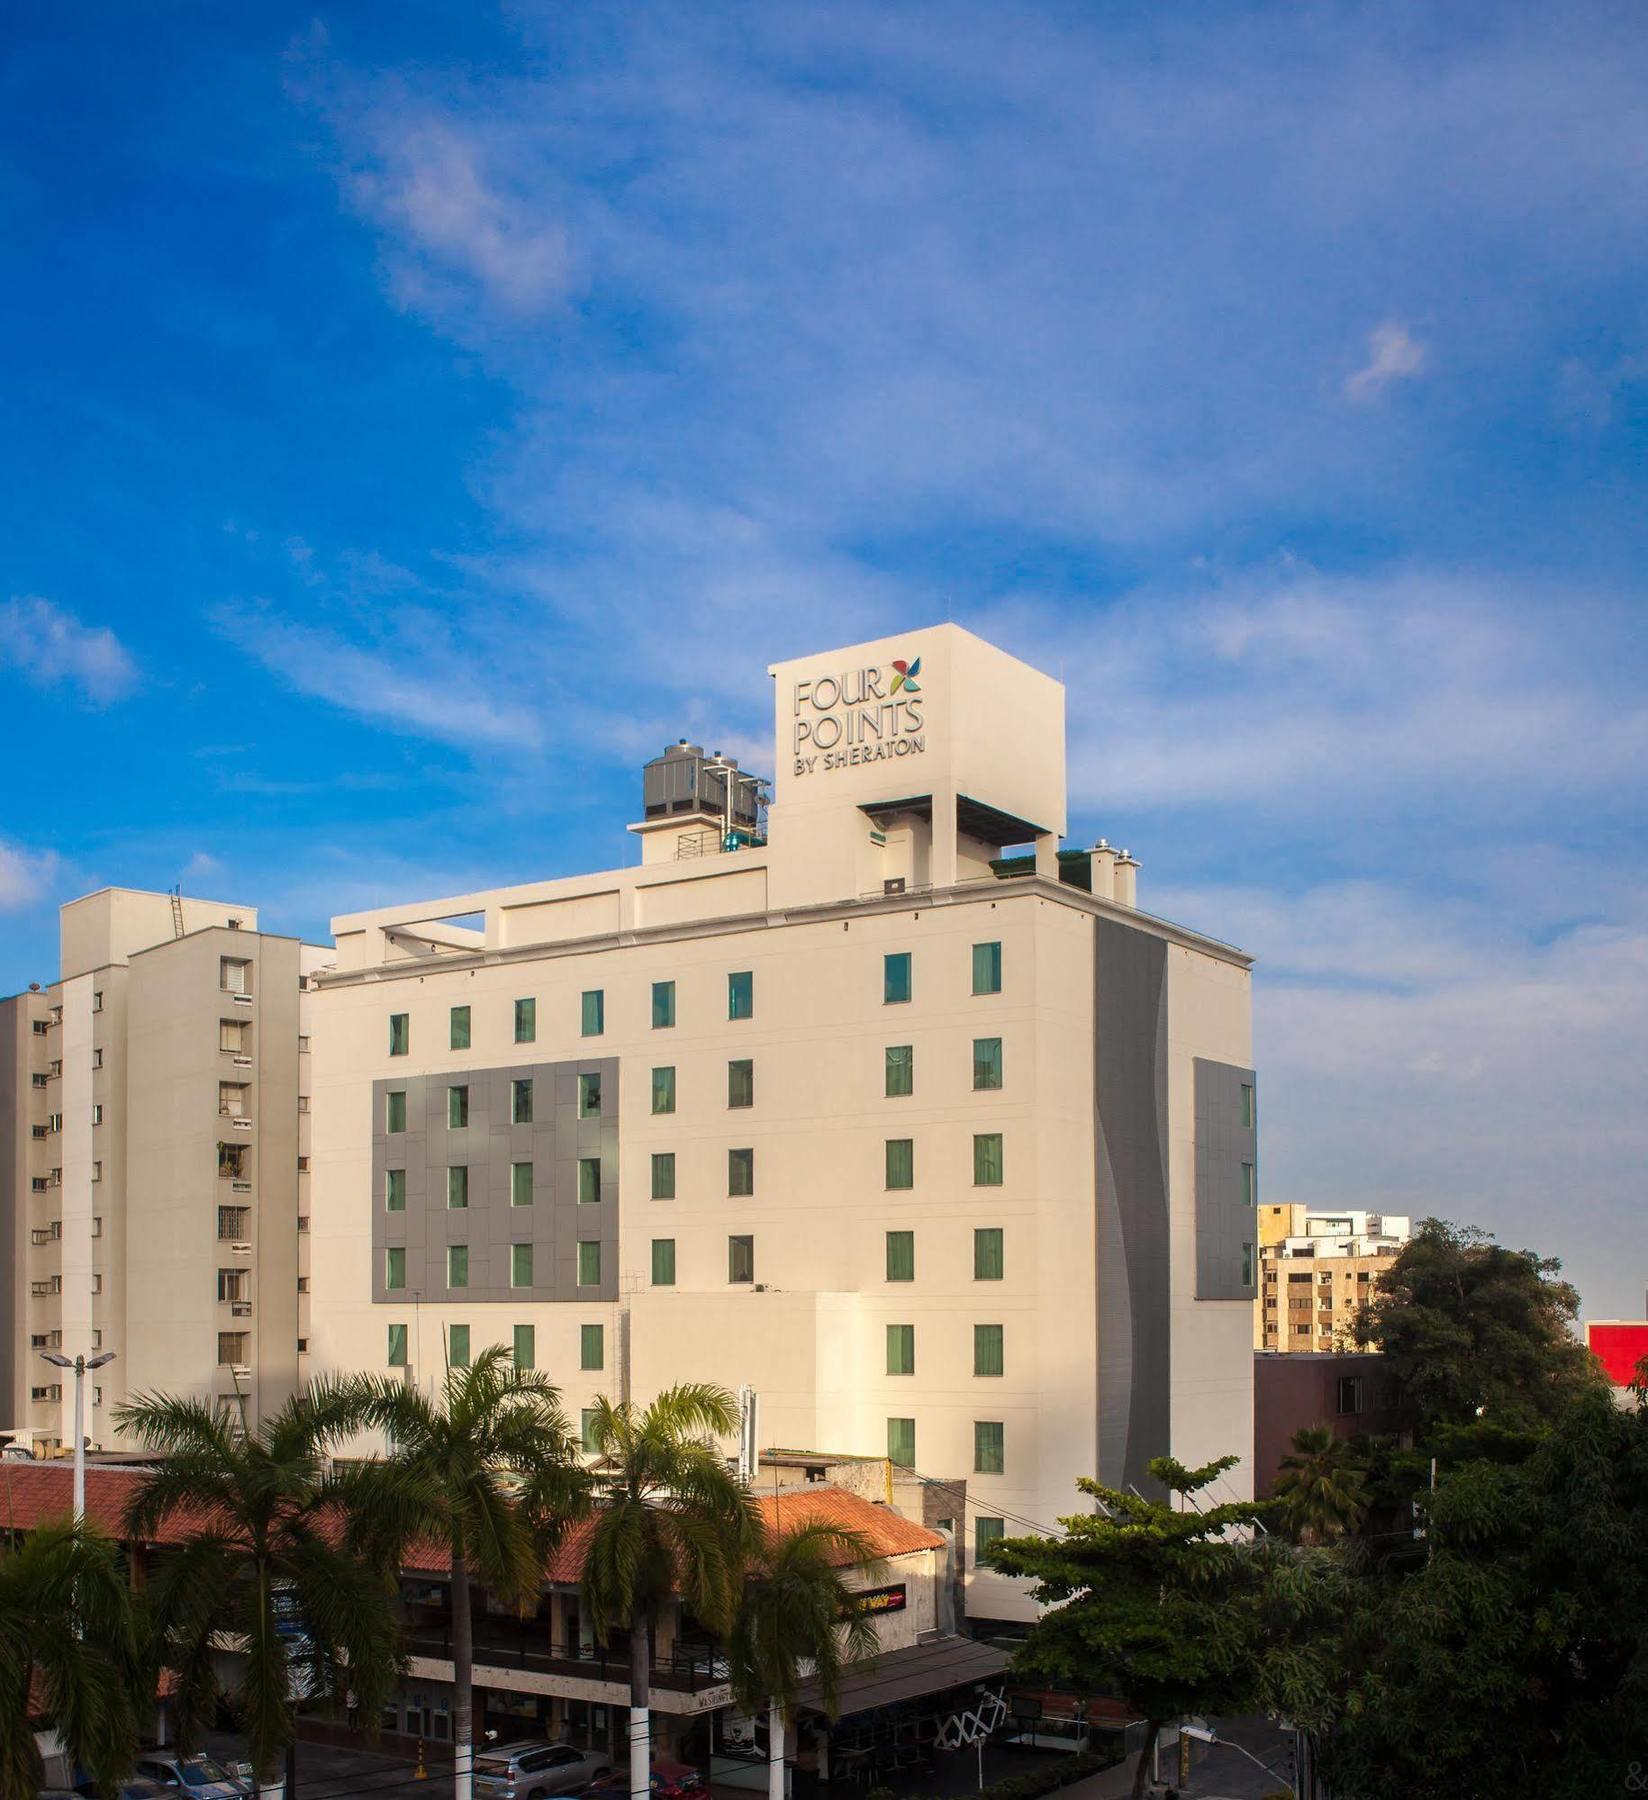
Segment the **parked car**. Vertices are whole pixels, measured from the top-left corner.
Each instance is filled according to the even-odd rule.
[[[235,1776],[219,1762],[206,1755],[182,1756],[170,1751],[157,1750],[141,1753],[135,1763],[135,1775],[157,1784],[163,1789],[186,1794],[193,1800],[249,1800],[256,1790],[253,1785]]]
[[[478,1800],[547,1800],[584,1793],[593,1782],[611,1772],[610,1759],[565,1743],[549,1743],[539,1739],[490,1746],[477,1755],[474,1766],[473,1788]]]
[[[701,1800],[706,1792],[700,1771],[691,1765],[653,1757],[651,1764],[650,1791],[655,1800]],[[629,1793],[628,1770],[617,1770],[594,1782],[584,1793],[583,1800],[626,1800]]]

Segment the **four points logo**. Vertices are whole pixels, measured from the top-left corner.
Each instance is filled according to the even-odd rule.
[[[891,665],[895,671],[889,692],[896,695],[902,688],[908,694],[916,694],[922,691],[916,678],[921,671],[921,660],[918,656],[914,661],[894,660]]]

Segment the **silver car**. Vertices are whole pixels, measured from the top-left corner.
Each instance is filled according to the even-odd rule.
[[[578,1794],[611,1769],[610,1759],[568,1744],[529,1740],[488,1747],[475,1758],[473,1788],[478,1800],[550,1800],[557,1796]]]
[[[255,1790],[252,1785],[238,1778],[213,1758],[203,1755],[183,1756],[164,1750],[144,1753],[136,1759],[134,1774],[195,1800],[248,1800]]]

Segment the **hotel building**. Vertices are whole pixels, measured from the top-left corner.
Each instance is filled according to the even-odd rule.
[[[5,1434],[44,1453],[73,1445],[74,1377],[42,1356],[114,1355],[86,1381],[85,1431],[94,1448],[119,1447],[111,1412],[129,1394],[155,1389],[212,1399],[255,1423],[300,1383],[307,1270],[303,1234],[308,1125],[303,975],[321,953],[292,939],[259,933],[255,908],[169,895],[107,888],[61,908],[58,981],[0,1002],[0,1236],[9,1252],[0,1295],[0,1424]]]
[[[353,913],[334,920],[335,962],[312,975],[311,1361],[316,1369],[393,1368],[422,1384],[495,1342],[561,1383],[574,1419],[602,1393],[641,1400],[684,1378],[756,1391],[761,1449],[803,1463],[886,1457],[942,1497],[923,1512],[955,1533],[972,1618],[1026,1618],[1027,1597],[976,1562],[989,1540],[1079,1510],[1078,1476],[1148,1487],[1148,1459],[1168,1452],[1191,1464],[1252,1447],[1251,1335],[1260,1239],[1248,956],[1137,908],[1133,859],[1108,847],[1066,850],[1063,686],[957,627],[943,626],[774,665],[775,781],[769,810],[749,775],[683,741],[647,766],[627,867]],[[1219,1496],[1252,1492],[1246,1457]]]

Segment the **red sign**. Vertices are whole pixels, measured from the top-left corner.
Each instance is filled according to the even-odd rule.
[[[1627,1387],[1634,1381],[1638,1364],[1648,1356],[1648,1321],[1600,1321],[1586,1323],[1587,1344],[1602,1365],[1610,1381],[1616,1386]]]

